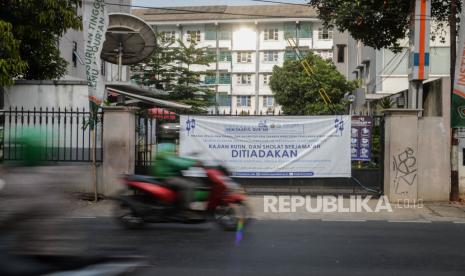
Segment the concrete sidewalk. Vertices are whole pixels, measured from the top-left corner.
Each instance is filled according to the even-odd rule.
[[[264,207],[264,196],[249,196],[248,201],[253,218],[261,220],[302,220],[309,219],[329,221],[360,221],[381,220],[395,222],[440,222],[442,221],[460,223],[465,223],[465,204],[461,203],[451,203],[447,202],[439,203],[423,203],[418,206],[402,206],[391,202],[392,212],[382,210],[378,212],[367,212],[363,210],[360,212],[309,212],[304,208],[297,208],[295,212],[265,212]],[[102,200],[96,203],[91,201],[77,200],[71,200],[69,216],[76,218],[105,217],[112,216],[115,205],[113,201],[109,200]],[[374,211],[378,199],[372,199],[367,203]],[[344,201],[344,206],[350,206],[347,197]],[[313,201],[312,206],[317,206]],[[316,199],[312,196],[312,200]]]

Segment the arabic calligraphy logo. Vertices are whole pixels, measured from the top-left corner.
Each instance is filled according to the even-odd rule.
[[[342,116],[338,116],[340,117],[336,117],[334,126],[336,130],[336,135],[339,131],[341,136],[342,136],[344,128],[344,122],[342,118]]]
[[[268,120],[262,120],[264,121],[259,121],[258,126],[259,128],[263,128],[267,129],[268,128],[267,121]]]
[[[191,134],[191,130],[193,132],[196,126],[196,122],[194,118],[190,119],[189,120],[189,116],[188,119],[186,121],[186,129],[188,133],[189,136]]]
[[[459,108],[458,106],[458,111],[459,115],[461,118],[465,118],[465,106],[460,106]]]

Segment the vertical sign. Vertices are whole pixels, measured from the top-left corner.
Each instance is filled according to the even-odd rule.
[[[415,0],[415,5],[414,14],[412,15],[410,45],[411,49],[409,59],[409,81],[417,80],[419,81],[429,79],[429,62],[430,58],[429,49],[430,31],[431,9],[431,0]]]
[[[369,116],[352,116],[351,133],[351,159],[354,161],[371,161],[372,136],[372,118]]]
[[[101,63],[100,54],[102,50],[106,31],[108,24],[108,17],[105,8],[104,0],[93,0],[89,1],[84,1],[83,6],[83,20],[85,49],[85,60],[87,83],[89,91],[89,96],[91,107],[99,106],[103,99],[104,92],[103,79],[100,73],[100,69]]]
[[[459,33],[459,39],[456,63],[455,68],[455,74],[453,91],[452,95],[451,112],[451,127],[454,128],[465,127],[465,28],[460,28]],[[462,12],[460,16],[460,22],[465,22],[465,12]]]

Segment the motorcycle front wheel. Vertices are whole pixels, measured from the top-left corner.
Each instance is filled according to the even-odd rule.
[[[117,203],[114,214],[117,221],[118,222],[126,228],[131,229],[139,229],[143,227],[145,223],[143,219],[134,212],[131,207],[127,203],[123,202],[117,202]]]
[[[248,208],[244,202],[237,202],[219,206],[215,209],[214,218],[215,222],[219,224],[225,231],[234,231],[242,227],[247,223],[248,217]]]

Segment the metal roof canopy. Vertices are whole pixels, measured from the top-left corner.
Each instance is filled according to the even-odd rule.
[[[135,99],[154,104],[155,106],[179,109],[190,109],[192,106],[170,101],[158,99],[141,95],[140,96],[141,92],[147,92],[147,91],[138,87],[133,86],[129,85],[118,85],[106,85],[106,89],[112,92],[129,97]]]
[[[122,13],[111,13],[109,16],[109,23],[106,34],[106,37],[101,54],[102,59],[108,62],[119,65],[118,76],[121,81],[122,65],[128,65],[135,64],[140,62],[152,54],[156,47],[156,38],[152,28],[141,19],[133,15]]]

